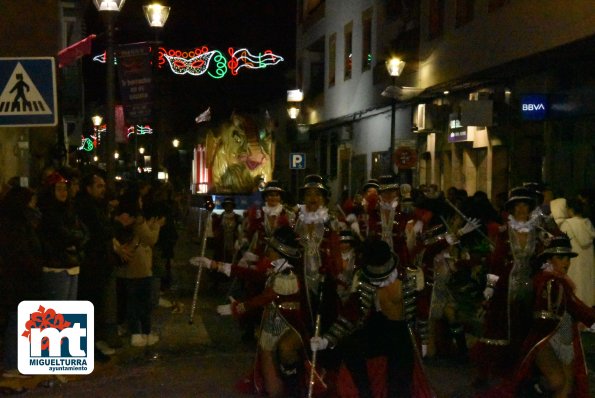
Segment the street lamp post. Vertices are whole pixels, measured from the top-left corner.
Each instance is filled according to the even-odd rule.
[[[91,117],[91,119],[93,124],[95,139],[96,142],[99,142],[99,130],[101,125],[103,121],[103,117],[99,115],[95,115]],[[94,145],[93,150],[94,158],[97,154],[97,149]]]
[[[397,101],[396,92],[396,79],[401,73],[406,63],[398,58],[392,58],[386,61],[386,67],[388,72],[392,79],[392,85],[389,90],[385,90],[385,93],[389,92],[393,94],[388,94],[391,98],[391,123],[390,134],[389,157],[389,173],[394,175],[394,154],[395,128],[396,106]]]
[[[155,29],[155,43],[157,48],[159,41],[159,32],[164,26],[169,16],[171,7],[162,5],[158,3],[151,3],[153,4],[143,6],[143,10],[147,21],[150,27]],[[156,123],[158,119],[156,114],[157,112],[154,107],[155,116],[154,114],[155,126],[152,138],[151,155],[151,166],[153,179],[157,179],[158,175],[158,169],[159,161],[158,157],[159,153],[158,147],[159,139],[156,134],[162,132],[161,126]]]
[[[106,172],[109,181],[115,176],[115,159],[110,155],[114,152],[115,146],[115,74],[114,51],[114,24],[115,18],[126,0],[93,0],[97,9],[103,17],[106,24],[107,30],[106,65],[107,66],[106,77],[106,135],[105,139],[106,147],[105,155],[106,165]]]

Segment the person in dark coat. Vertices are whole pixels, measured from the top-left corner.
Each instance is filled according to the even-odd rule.
[[[41,216],[36,207],[36,201],[35,192],[28,188],[17,186],[11,188],[0,203],[0,309],[6,312],[8,322],[4,334],[4,377],[11,377],[18,376],[17,365],[17,308],[19,303],[24,300],[37,300],[42,298],[42,255],[41,246],[36,229]]]
[[[85,258],[81,266],[79,278],[79,299],[92,302],[95,309],[95,334],[97,341],[114,338],[116,326],[115,313],[115,256],[112,244],[113,233],[108,204],[106,200],[106,182],[101,173],[97,171],[85,175],[81,181],[81,189],[76,199],[76,212],[88,229],[89,239],[84,247]],[[108,347],[97,353],[96,351],[96,359],[108,360],[102,353],[113,353],[113,349]]]
[[[73,210],[69,194],[68,182],[60,173],[55,172],[46,177],[41,191],[39,204],[42,214],[42,219],[39,227],[44,259],[43,268],[45,299],[54,300],[76,300],[78,292],[78,281],[81,263],[83,256],[83,248],[88,238],[87,229]]]

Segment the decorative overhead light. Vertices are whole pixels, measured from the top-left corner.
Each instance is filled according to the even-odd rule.
[[[385,64],[388,72],[391,77],[399,77],[402,72],[405,66],[405,62],[398,58],[392,58],[388,59]]]
[[[94,3],[98,11],[103,12],[103,11],[110,12],[119,12],[123,6],[125,0],[93,0]]]
[[[174,148],[178,148],[180,143],[181,142],[177,139],[174,139],[172,142],[172,144]]]
[[[157,2],[152,4],[143,6],[144,13],[148,23],[149,23],[150,27],[163,28],[168,18],[171,8],[172,7],[167,6],[163,6]]]
[[[141,147],[138,148],[138,150],[141,155],[144,154],[145,150],[145,148],[141,146]]]
[[[119,154],[116,150],[116,152],[114,152],[114,157],[115,159],[119,159]]]
[[[93,125],[93,126],[97,127],[101,126],[101,125],[103,121],[103,117],[99,115],[95,115],[91,117]]]

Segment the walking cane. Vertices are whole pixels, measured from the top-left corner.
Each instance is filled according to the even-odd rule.
[[[313,391],[315,380],[316,371],[315,371],[317,359],[317,350],[312,352],[312,358],[310,371],[308,393],[307,398],[313,398]],[[320,326],[321,320],[320,307],[322,303],[323,295],[323,290],[324,276],[322,276],[319,285],[319,293],[318,312],[316,316],[315,326],[314,337],[319,337],[320,333]]]
[[[189,324],[192,325],[193,323],[194,314],[196,309],[200,284],[203,268],[204,267],[199,267],[195,283],[195,285],[189,318]],[[208,220],[209,221],[211,214],[211,210],[207,208],[207,215],[206,219],[202,228],[202,237],[200,255],[202,257],[204,257],[206,249]],[[202,222],[202,217],[200,219]]]

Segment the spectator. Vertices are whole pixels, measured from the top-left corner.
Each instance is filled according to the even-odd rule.
[[[590,220],[583,215],[583,206],[577,199],[567,201],[568,218],[560,225],[561,231],[567,234],[570,239],[573,251],[578,255],[571,259],[571,265],[568,271],[568,275],[572,281],[576,284],[575,294],[580,300],[589,306],[595,305],[595,268],[593,239],[595,239],[595,230]]]
[[[125,280],[126,290],[126,315],[132,346],[141,347],[158,343],[159,336],[152,332],[151,314],[152,308],[151,296],[152,292],[152,253],[153,247],[157,241],[160,229],[165,223],[165,217],[145,219],[141,216],[136,218],[132,238],[123,240],[113,239],[112,243],[114,250],[120,257],[124,265],[118,272]],[[137,207],[142,211],[142,203],[139,190],[134,189],[120,198],[117,212],[118,220],[124,226],[121,219],[125,209]]]
[[[46,177],[40,196],[39,204],[42,212],[42,219],[39,227],[44,259],[43,275],[44,283],[44,298],[50,300],[76,300],[78,293],[78,281],[83,253],[83,247],[88,239],[87,229],[78,217],[72,208],[68,192],[68,182],[60,173],[55,172]]]
[[[19,303],[24,300],[37,300],[42,298],[41,288],[42,284],[42,251],[36,228],[39,223],[40,214],[36,207],[36,198],[33,190],[17,186],[10,189],[0,203],[0,308],[7,313],[7,323],[4,335],[4,372],[3,377],[21,377],[17,369],[17,308]]]
[[[115,260],[112,245],[113,233],[106,198],[106,183],[100,171],[95,171],[84,176],[81,181],[81,190],[77,196],[76,205],[77,213],[89,230],[89,239],[84,248],[85,258],[81,266],[81,271],[79,277],[79,299],[92,302],[95,310],[95,326],[96,348],[95,359],[101,361],[110,359],[105,356],[115,353],[106,340],[113,344],[117,343],[115,339],[116,328],[115,311],[115,285],[114,266]]]

